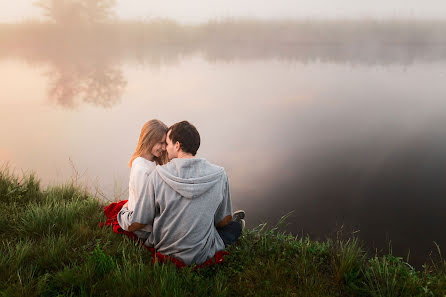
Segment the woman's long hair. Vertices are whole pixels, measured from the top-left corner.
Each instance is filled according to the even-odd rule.
[[[162,140],[163,136],[167,134],[168,128],[164,123],[156,119],[154,119],[145,123],[142,128],[141,131],[137,146],[129,162],[129,167],[131,167],[134,159],[143,155],[147,152],[151,152],[154,145]],[[168,161],[166,152],[163,152],[161,156],[159,157],[154,156],[153,159],[158,165],[163,165]]]

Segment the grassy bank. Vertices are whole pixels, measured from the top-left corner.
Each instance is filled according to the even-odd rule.
[[[189,269],[178,270],[172,265],[151,265],[151,254],[130,239],[115,234],[108,228],[98,228],[97,223],[105,220],[100,203],[83,190],[70,185],[41,189],[39,182],[33,175],[18,178],[5,169],[0,172],[0,217],[2,242],[0,248],[0,296],[7,296],[442,296],[446,296],[446,261],[439,256],[425,265],[421,271],[416,271],[400,258],[390,255],[378,256],[366,255],[359,241],[353,238],[344,240],[330,240],[319,242],[287,235],[265,225],[245,231],[239,243],[229,249],[230,254],[221,265],[196,271]]]

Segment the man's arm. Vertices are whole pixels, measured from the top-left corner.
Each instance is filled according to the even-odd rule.
[[[132,224],[128,227],[128,230],[129,232],[133,232],[141,229],[145,227],[148,224],[141,224],[136,222]]]
[[[227,176],[225,176],[224,186],[223,191],[223,198],[218,208],[214,217],[214,221],[216,222],[216,226],[217,228],[221,228],[227,225],[231,222],[232,218],[232,205],[230,197],[229,186]]]
[[[134,223],[133,223],[126,228],[127,230],[125,231],[133,232],[141,229],[143,228],[148,224],[141,224],[136,222]],[[126,202],[123,206],[122,208],[127,208],[128,206],[128,202]]]
[[[139,230],[152,223],[155,214],[154,209],[154,201],[153,180],[149,177],[145,182],[139,185],[140,187],[138,193],[139,193],[139,197],[135,205],[135,211],[129,211],[125,204],[117,216],[119,225],[125,230],[132,232]]]
[[[147,224],[143,224],[136,222],[132,223],[133,215],[133,211],[128,210],[127,205],[124,205],[120,212],[119,212],[117,216],[118,222],[122,229],[131,232],[144,228]]]

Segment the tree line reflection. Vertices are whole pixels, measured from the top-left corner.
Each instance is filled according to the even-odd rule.
[[[65,63],[53,64],[51,70],[46,73],[49,80],[48,91],[48,96],[51,101],[68,108],[74,108],[81,102],[90,104],[106,108],[111,107],[119,102],[127,83],[121,69],[105,63]]]
[[[124,62],[154,66],[177,63],[188,56],[199,54],[210,63],[261,60],[279,60],[306,63],[320,62],[331,63],[378,65],[400,64],[407,65],[417,62],[437,62],[446,60],[446,38],[441,29],[445,27],[446,21],[391,20],[387,21],[277,21],[231,20],[195,25],[183,25],[167,20],[154,20],[148,23],[131,21],[127,22],[114,21],[102,12],[88,13],[82,12],[82,1],[78,2],[79,16],[66,21],[56,13],[52,21],[0,25],[0,59],[19,58],[38,66],[49,66],[50,70],[46,74],[49,80],[48,97],[54,102],[68,108],[73,108],[82,102],[102,107],[110,107],[118,103],[127,84],[120,65]],[[89,3],[93,7],[112,4],[97,0]],[[49,7],[53,1],[39,1]],[[52,15],[49,9],[47,15]]]

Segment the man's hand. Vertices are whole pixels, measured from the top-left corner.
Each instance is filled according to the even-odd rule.
[[[128,227],[128,231],[131,232],[133,232],[141,229],[145,227],[146,225],[147,224],[142,224],[135,222],[136,223],[133,223]]]
[[[124,208],[124,207],[128,208],[128,201],[121,207]]]
[[[218,223],[217,223],[216,227],[219,228],[221,228],[225,226],[231,222],[232,218],[232,217],[233,216],[229,215],[225,217]]]

